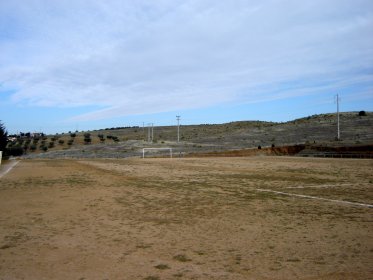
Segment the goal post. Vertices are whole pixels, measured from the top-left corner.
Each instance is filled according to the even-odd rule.
[[[145,152],[148,151],[164,150],[168,150],[169,152],[170,158],[174,157],[173,156],[172,152],[172,148],[143,148],[142,151],[142,158],[145,158]]]
[[[1,166],[2,158],[2,151],[0,151],[0,164]]]

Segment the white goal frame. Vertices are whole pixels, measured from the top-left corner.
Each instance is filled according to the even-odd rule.
[[[145,158],[145,151],[150,150],[169,150],[170,152],[170,158],[172,158],[173,157],[172,148],[143,148],[142,151],[142,158]]]

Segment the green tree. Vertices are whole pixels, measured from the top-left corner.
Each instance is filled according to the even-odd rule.
[[[84,133],[84,140],[85,144],[90,144],[92,140],[91,138],[91,134],[89,133]]]
[[[4,151],[6,147],[8,140],[7,135],[8,137],[8,134],[5,128],[5,127],[1,121],[0,122],[0,151]]]

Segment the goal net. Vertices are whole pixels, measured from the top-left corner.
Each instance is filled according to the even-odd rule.
[[[172,148],[143,148],[142,153],[142,158],[145,158],[146,153],[149,154],[151,154],[153,156],[157,155],[158,156],[169,156],[171,159],[173,155],[172,152]]]

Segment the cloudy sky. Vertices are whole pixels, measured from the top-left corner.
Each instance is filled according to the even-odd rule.
[[[13,0],[0,2],[0,119],[6,126],[9,132],[42,130],[49,133],[143,124],[151,122],[157,125],[176,124],[176,115],[181,115],[182,124],[217,123],[239,120],[260,120],[283,121],[315,114],[335,111],[334,95],[340,94],[342,111],[373,111],[373,0],[315,0],[309,1],[289,0],[234,0],[230,1],[202,0],[85,0]]]

